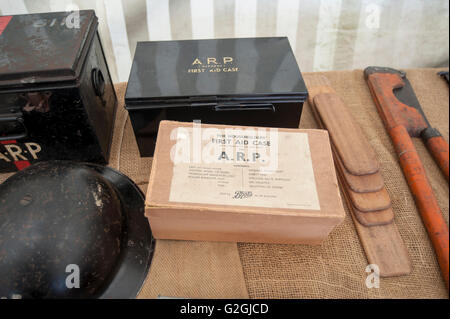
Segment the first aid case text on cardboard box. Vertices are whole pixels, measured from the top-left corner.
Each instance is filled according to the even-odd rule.
[[[146,212],[155,238],[166,239],[242,242],[291,243],[320,244],[333,228],[343,220],[345,215],[340,196],[327,132],[323,130],[279,129],[202,124],[197,127],[192,123],[161,121],[146,200]],[[253,154],[263,154],[264,148],[255,144],[276,144],[276,166],[265,166],[259,155],[256,160]],[[222,143],[219,155],[220,160],[204,161],[208,148],[215,143]],[[193,162],[195,134],[201,134],[202,159]],[[189,149],[189,161],[183,161],[183,152],[183,147]],[[269,174],[262,172],[263,168],[271,170]]]

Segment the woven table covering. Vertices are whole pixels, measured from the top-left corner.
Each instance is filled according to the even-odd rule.
[[[149,274],[138,298],[155,298],[159,296],[191,298],[449,298],[442,279],[434,251],[398,162],[393,146],[380,118],[361,70],[318,73],[327,77],[358,123],[377,154],[385,184],[391,198],[397,227],[410,255],[413,269],[411,274],[407,276],[380,279],[380,287],[368,289],[365,283],[368,274],[364,271],[368,263],[345,202],[346,217],[343,223],[336,227],[321,246],[202,242],[166,240],[157,240],[153,259]],[[145,193],[153,159],[140,157],[128,114],[123,106],[126,83],[120,83],[115,86],[119,104],[116,118],[109,166],[118,169],[134,180]],[[449,141],[449,90],[447,82],[436,74],[443,69],[412,69],[405,72],[431,125],[440,131],[445,140]],[[421,140],[414,138],[414,142],[447,223],[449,208],[449,188],[446,180]],[[309,105],[305,103],[299,128],[318,128]],[[1,182],[12,174],[1,174]],[[312,73],[304,73],[304,79],[308,78]]]

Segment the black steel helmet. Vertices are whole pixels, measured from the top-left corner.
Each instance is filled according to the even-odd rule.
[[[65,161],[50,161],[35,164],[15,174],[0,185],[0,298],[134,298],[140,290],[148,272],[152,256],[154,243],[149,224],[144,215],[144,196],[137,186],[126,176],[110,168],[98,165]]]

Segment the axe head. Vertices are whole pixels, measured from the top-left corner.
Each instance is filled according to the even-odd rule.
[[[371,66],[364,70],[365,77],[375,98],[378,109],[384,121],[386,126],[390,129],[398,125],[403,125],[411,136],[415,137],[419,137],[424,130],[430,126],[410,83],[406,77],[405,72],[385,67],[377,67]]]

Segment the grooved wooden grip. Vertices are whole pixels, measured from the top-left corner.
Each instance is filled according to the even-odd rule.
[[[413,144],[406,128],[402,124],[390,129],[389,132],[399,158],[400,163],[422,218],[424,224],[434,247],[445,283],[448,290],[449,284],[449,232],[436,198],[426,176],[424,168]]]
[[[426,140],[425,144],[444,174],[448,182],[449,180],[449,146],[442,136],[435,136],[437,137],[432,137]]]

